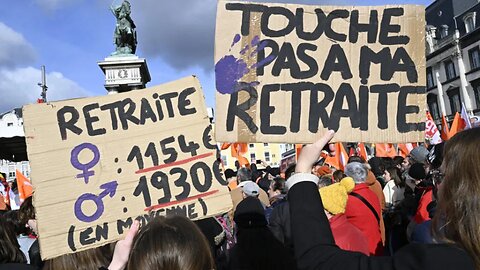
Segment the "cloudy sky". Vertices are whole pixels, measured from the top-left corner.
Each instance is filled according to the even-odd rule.
[[[0,10],[0,79],[0,113],[27,103],[33,103],[39,98],[41,89],[37,84],[41,79],[40,66],[45,64],[47,72],[48,100],[56,100],[105,94],[103,74],[97,63],[114,51],[112,36],[116,18],[109,12],[110,0],[20,0],[11,2]],[[139,41],[137,55],[146,58],[152,78],[151,86],[194,74],[198,76],[205,92],[208,106],[214,107],[214,87],[213,58],[216,0],[130,0],[132,7],[132,17],[136,24]],[[292,0],[288,1],[278,0],[268,2],[284,2],[314,4],[357,5],[412,4],[429,5],[432,0]]]

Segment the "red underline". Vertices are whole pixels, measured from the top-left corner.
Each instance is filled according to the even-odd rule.
[[[187,198],[182,200],[165,203],[152,206],[145,208],[144,212],[145,211],[150,211],[152,210],[170,206],[193,200],[195,200],[204,197],[209,196],[219,191],[220,190],[214,190],[207,192],[203,193],[193,196]]]
[[[213,153],[211,152],[209,153],[203,154],[189,158],[182,160],[177,161],[170,163],[160,165],[152,167],[141,169],[136,171],[135,173],[138,174],[156,170],[173,166],[180,165],[196,160],[200,159],[213,155]]]

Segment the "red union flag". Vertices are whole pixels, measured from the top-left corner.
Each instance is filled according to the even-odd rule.
[[[442,142],[442,140],[440,134],[440,133],[429,112],[427,110],[427,117],[425,129],[425,135],[426,139],[431,143],[429,144],[437,144]]]

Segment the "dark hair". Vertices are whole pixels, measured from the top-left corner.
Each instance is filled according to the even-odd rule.
[[[383,176],[385,169],[384,163],[382,158],[376,157],[372,157],[368,162],[371,168],[372,173],[376,176],[375,177]]]
[[[27,223],[22,223],[20,219],[19,218],[19,211],[17,210],[13,210],[6,212],[3,216],[6,222],[10,224],[10,225],[14,230],[15,234],[18,236],[23,234],[27,234],[30,232],[29,231],[25,225]]]
[[[0,218],[0,264],[13,263],[26,263],[26,259],[25,256],[21,250],[15,234],[14,230],[10,224],[6,222],[5,218],[2,215]]]
[[[402,164],[404,160],[405,159],[401,156],[396,156],[393,158],[393,162],[394,166],[397,166]]]
[[[127,269],[131,270],[135,269],[150,270],[156,269],[175,270],[197,270],[214,269],[215,267],[209,245],[204,235],[194,223],[188,219],[182,216],[176,216],[166,217],[160,216],[153,220],[140,230],[140,232],[136,235],[128,261]]]
[[[319,188],[331,185],[332,183],[332,175],[330,174],[325,175],[321,176],[319,180],[318,185]]]
[[[362,157],[358,156],[350,156],[347,163],[356,162],[362,163],[366,163],[366,162]]]
[[[287,190],[285,184],[286,180],[281,177],[275,177],[272,181],[271,186],[273,191],[277,191],[277,190],[281,192],[281,194],[286,194],[287,192]]]
[[[405,184],[401,177],[401,174],[400,169],[394,166],[391,166],[386,169],[390,175],[391,179],[394,181],[395,185],[396,186],[401,188],[405,186]]]
[[[436,213],[434,217],[432,226],[434,235],[437,239],[455,243],[463,247],[470,255],[473,259],[477,269],[480,269],[480,232],[478,228],[480,227],[480,201],[477,196],[480,192],[480,157],[480,128],[473,128],[458,133],[445,143],[444,150],[444,157],[442,166],[445,176],[438,194],[439,198]]]
[[[241,168],[239,168],[237,172],[237,178],[239,183],[241,182],[248,181],[252,181],[252,175],[250,169],[243,167]]]
[[[28,220],[33,219],[35,219],[35,209],[32,202],[32,196],[29,197],[24,200],[24,201],[21,205],[19,211],[19,219],[21,223],[26,224],[27,224]]]
[[[111,253],[109,244],[104,246],[90,249],[71,254],[67,254],[51,259],[45,261],[45,264],[42,270],[69,270],[73,268],[76,270],[86,270],[97,269],[108,266],[111,260]]]
[[[289,165],[285,172],[285,179],[287,179],[291,177],[291,175],[293,175],[295,171],[296,165],[296,163],[292,163],[294,164]]]
[[[339,181],[345,177],[347,176],[345,175],[344,171],[340,170],[336,170],[333,174],[334,183],[335,182],[341,182]]]

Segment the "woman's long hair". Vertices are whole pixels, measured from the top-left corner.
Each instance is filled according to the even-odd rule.
[[[0,264],[13,263],[26,263],[26,259],[24,254],[20,249],[14,230],[11,225],[4,220],[4,217],[0,216]]]
[[[181,216],[174,216],[170,217],[158,217],[146,225],[138,234],[135,238],[134,242],[127,266],[128,270],[138,269],[147,270],[154,270],[158,269],[167,270],[197,270],[214,269],[215,266],[209,245],[205,237],[199,229],[193,222],[186,218]]]
[[[480,128],[473,128],[457,134],[446,143],[444,151],[444,160],[441,168],[444,172],[445,178],[439,189],[439,197],[438,208],[433,221],[433,232],[436,239],[455,243],[461,246],[471,255],[475,262],[477,269],[480,269],[480,202],[479,198],[480,190]]]
[[[111,260],[112,255],[108,244],[107,246],[98,247],[86,250],[71,254],[67,254],[45,261],[45,264],[42,270],[69,270],[74,268],[76,270],[85,270],[98,269],[102,267],[107,267]]]

